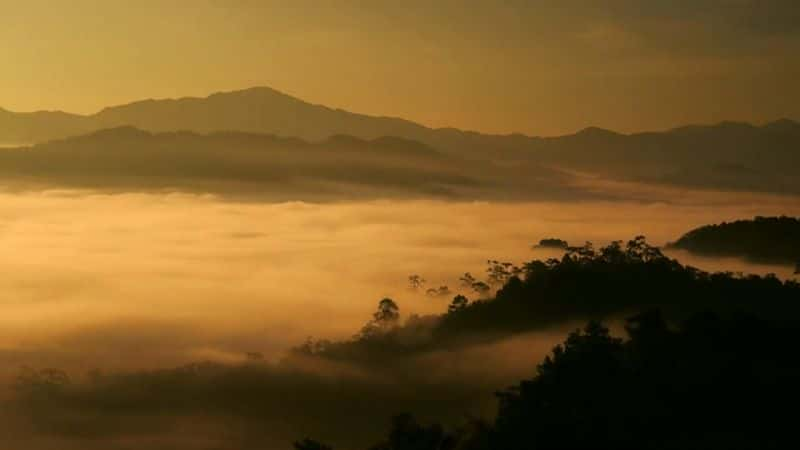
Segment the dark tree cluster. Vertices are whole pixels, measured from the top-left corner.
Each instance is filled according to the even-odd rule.
[[[484,296],[488,295],[491,290],[491,286],[487,283],[476,278],[469,272],[465,272],[459,279],[462,288],[472,291],[476,294],[480,296]]]
[[[537,260],[524,264],[519,275],[512,275],[492,299],[474,301],[468,307],[443,315],[434,332],[436,338],[445,339],[468,334],[527,331],[568,320],[603,319],[617,317],[642,309],[659,308],[672,319],[679,320],[702,310],[729,311],[750,311],[768,316],[779,317],[800,315],[800,284],[792,280],[782,281],[773,276],[742,275],[730,273],[708,273],[680,263],[663,255],[659,249],[648,244],[644,238],[640,236],[625,243],[618,241],[596,251],[589,243],[581,247],[571,247],[562,259]]]
[[[518,276],[522,273],[521,269],[510,262],[503,262],[496,260],[487,260],[487,281],[490,286],[503,286],[510,278]]]
[[[497,270],[496,277],[505,281],[493,298],[487,298],[490,287],[467,273],[461,278],[465,286],[485,285],[484,295],[472,302],[463,296],[456,296],[442,316],[416,317],[401,325],[395,318],[390,326],[376,327],[374,321],[364,328],[377,332],[362,333],[353,340],[327,344],[313,353],[318,356],[336,359],[358,359],[366,363],[376,363],[400,356],[480,340],[484,335],[488,339],[539,329],[571,320],[604,319],[620,318],[643,309],[660,309],[670,320],[677,321],[704,310],[724,312],[746,311],[765,317],[800,317],[800,284],[792,280],[782,281],[773,276],[742,275],[730,273],[707,273],[668,258],[656,247],[649,245],[643,236],[639,236],[627,242],[617,241],[597,250],[589,243],[581,247],[570,247],[563,258],[528,262],[521,267],[490,261],[489,271]]]
[[[414,291],[418,290],[422,288],[427,281],[418,274],[413,274],[408,277],[409,288]]]
[[[556,238],[546,238],[540,240],[538,244],[533,247],[536,248],[545,248],[562,249],[566,250],[569,246],[568,242],[564,240]]]
[[[760,262],[800,265],[800,219],[786,216],[776,217],[764,217],[758,216],[751,220],[741,220],[713,225],[708,225],[692,230],[670,245],[675,248],[683,249],[699,254],[741,257]]]
[[[430,297],[446,297],[451,296],[452,292],[447,285],[443,285],[436,288],[430,288],[426,290],[426,295]]]

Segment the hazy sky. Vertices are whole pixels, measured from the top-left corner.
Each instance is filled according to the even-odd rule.
[[[371,114],[401,116],[434,126],[451,126],[495,132],[521,131],[531,134],[560,134],[594,124],[622,131],[665,128],[679,124],[730,119],[760,122],[781,117],[800,118],[800,9],[795,0],[611,0],[607,1],[463,0],[371,0],[136,0],[0,0],[0,106],[13,110],[58,109],[89,114],[107,105],[154,97],[200,96],[219,91],[266,85],[313,102]]]

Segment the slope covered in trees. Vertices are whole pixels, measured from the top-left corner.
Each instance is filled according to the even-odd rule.
[[[676,248],[687,250],[694,253],[716,256],[736,256],[759,262],[786,264],[797,264],[800,270],[800,219],[786,216],[776,217],[763,217],[759,216],[751,220],[740,220],[704,226],[690,231],[669,246]]]
[[[800,362],[795,356],[799,322],[766,321],[747,315],[724,317],[711,313],[693,315],[676,328],[668,326],[658,310],[648,310],[626,320],[627,340],[616,338],[600,322],[591,322],[582,329],[574,331],[540,363],[535,376],[497,393],[498,413],[492,421],[475,420],[449,430],[439,424],[422,424],[409,413],[395,416],[385,439],[369,449],[374,450],[543,450],[604,448],[623,449],[735,449],[782,448],[794,441],[793,415],[788,412],[800,398],[800,388],[795,381],[800,374]],[[296,450],[332,448],[309,439],[295,443]]]
[[[440,316],[422,317],[412,316],[402,326],[397,322],[381,327],[382,333],[361,333],[348,341],[335,342],[323,341],[311,342],[297,349],[302,353],[337,360],[356,360],[374,364],[401,356],[492,340],[513,334],[537,330],[571,321],[590,319],[619,319],[628,314],[645,309],[658,308],[671,320],[681,320],[693,314],[707,310],[722,312],[747,311],[766,317],[800,317],[800,284],[792,280],[782,281],[772,276],[742,276],[730,273],[709,273],[684,265],[663,255],[659,249],[648,244],[642,236],[625,243],[618,241],[596,251],[590,244],[569,250],[562,259],[534,260],[519,267],[490,264],[488,282],[473,281],[475,286],[500,281],[500,288],[493,297],[478,288],[475,292],[486,296],[471,302],[462,296],[455,297],[447,312]]]

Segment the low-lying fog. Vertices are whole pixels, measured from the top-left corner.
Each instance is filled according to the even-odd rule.
[[[291,203],[268,204],[228,202],[209,196],[178,194],[103,194],[70,191],[0,194],[0,271],[0,369],[6,376],[24,365],[82,370],[97,367],[112,369],[169,366],[196,360],[238,360],[249,350],[274,358],[308,336],[336,338],[351,336],[369,317],[379,299],[389,295],[399,303],[403,314],[443,312],[451,297],[433,298],[411,292],[406,285],[409,274],[421,274],[432,288],[445,284],[455,291],[462,273],[482,274],[488,257],[517,262],[557,255],[553,252],[530,249],[532,244],[545,237],[557,237],[578,244],[588,240],[598,244],[645,234],[652,243],[662,245],[698,225],[758,215],[800,214],[800,204],[793,198],[742,195],[735,201],[724,195],[683,193],[679,202],[490,204],[425,201],[385,201],[325,204]],[[679,259],[705,269],[768,273],[791,276],[791,267],[754,265],[735,259],[718,260],[674,253]]]

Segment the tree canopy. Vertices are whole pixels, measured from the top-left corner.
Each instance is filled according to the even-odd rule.
[[[700,227],[689,232],[669,246],[682,249],[701,254],[712,255],[735,256],[761,262],[787,264],[793,264],[800,263],[800,219],[786,216],[776,217],[764,217],[758,216],[751,220],[741,220]]]

